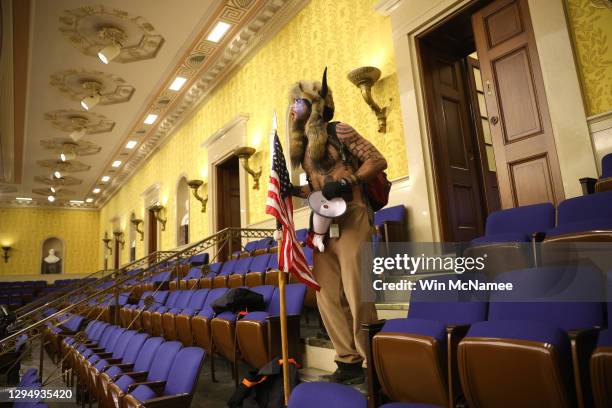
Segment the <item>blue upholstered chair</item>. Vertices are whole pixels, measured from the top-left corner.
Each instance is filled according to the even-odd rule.
[[[109,393],[110,384],[114,383],[118,379],[125,374],[135,372],[137,373],[148,372],[154,360],[158,349],[164,341],[161,337],[149,337],[142,346],[138,353],[137,357],[133,363],[125,363],[115,364],[105,370],[100,376],[98,384],[98,390],[99,400],[108,401],[111,396]],[[125,392],[128,389],[125,387],[115,391]]]
[[[139,385],[123,398],[123,406],[126,408],[132,408],[153,406],[158,407],[189,407],[192,400],[194,391],[201,369],[205,354],[203,349],[196,347],[187,347],[182,349],[178,352],[170,369],[166,380],[153,382],[147,384]]]
[[[454,274],[421,279],[434,279],[439,283],[446,285],[447,290],[441,291],[416,289],[412,291],[407,318],[387,320],[373,337],[370,363],[367,374],[377,378],[383,394],[392,401],[410,402],[449,406],[450,402],[455,402],[461,393],[455,364],[456,346],[471,324],[485,320],[487,311],[486,294],[466,292],[455,289],[451,290],[448,284],[477,278],[474,276],[462,276]],[[381,399],[376,389],[368,390],[376,401]]]
[[[260,286],[264,284],[265,280],[265,273],[269,270],[270,266],[270,261],[271,257],[276,257],[276,254],[264,254],[255,256],[251,264],[248,272],[244,278],[244,282],[243,284],[249,287]],[[234,278],[230,277],[230,281]]]
[[[170,369],[176,357],[182,346],[180,342],[172,341],[162,343],[157,349],[153,360],[155,364],[151,364],[149,371],[139,372],[131,372],[123,374],[117,380],[110,384],[107,391],[109,397],[107,401],[111,403],[111,406],[123,406],[123,400],[126,394],[130,393],[137,387],[139,382],[148,382],[167,381]]]
[[[594,327],[602,325],[604,320],[604,303],[590,300],[601,300],[603,295],[603,275],[595,268],[578,266],[538,268],[511,271],[498,276],[497,282],[512,283],[513,291],[496,291],[491,294],[487,321],[473,324],[458,348],[458,362],[461,381],[469,406],[485,406],[508,407],[514,406],[565,407],[575,406],[578,398],[584,401],[588,400],[583,382],[585,362],[582,357],[584,348],[597,331]]]

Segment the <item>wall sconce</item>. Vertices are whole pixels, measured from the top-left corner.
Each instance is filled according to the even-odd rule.
[[[129,221],[135,226],[135,230],[140,236],[140,240],[143,241],[144,239],[144,231],[139,229],[139,225],[144,221],[141,219],[134,218]]]
[[[188,185],[192,190],[193,195],[197,200],[201,202],[202,206],[201,212],[205,213],[208,200],[207,187],[207,183],[205,183],[201,180],[194,179],[187,182]],[[203,191],[207,193],[205,197],[200,196],[198,192],[199,188],[203,185]]]
[[[156,206],[151,207],[151,209],[154,213],[155,218],[161,223],[161,230],[165,232],[166,221],[167,223],[167,217],[165,217],[165,207],[159,204],[155,205]]]
[[[9,246],[2,246],[2,249],[4,253],[4,255],[3,255],[5,263],[8,263],[9,255],[9,253],[12,248]]]
[[[241,163],[245,171],[252,176],[254,180],[253,189],[258,191],[259,187],[259,179],[262,172],[261,166],[257,172],[249,167],[248,159],[255,154],[256,150],[251,147],[239,147],[234,150],[234,154],[239,157]]]
[[[347,76],[350,82],[359,88],[365,101],[369,105],[376,115],[378,122],[378,133],[386,133],[386,120],[388,107],[381,108],[372,98],[371,91],[372,86],[377,82],[381,75],[381,71],[375,67],[360,67],[349,72]]]
[[[105,232],[105,235],[103,239],[102,240],[105,244],[105,246],[110,252],[112,255],[112,247],[110,244],[110,242],[113,240],[109,238],[107,232]]]
[[[122,249],[123,249],[125,244],[125,240],[123,238],[123,232],[121,231],[114,231],[113,234],[115,238],[115,241],[119,243],[121,248]]]

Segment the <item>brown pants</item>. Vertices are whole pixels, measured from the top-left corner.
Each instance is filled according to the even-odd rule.
[[[375,307],[373,302],[364,302],[361,295],[371,288],[363,287],[367,271],[362,271],[362,257],[367,244],[371,239],[371,229],[366,208],[361,205],[349,204],[347,211],[344,215],[334,220],[339,226],[340,234],[339,238],[327,239],[324,253],[314,252],[314,274],[321,288],[317,294],[317,302],[324,324],[336,351],[336,361],[351,363],[365,361],[366,355],[367,338],[361,329],[361,324],[373,322],[377,319]]]

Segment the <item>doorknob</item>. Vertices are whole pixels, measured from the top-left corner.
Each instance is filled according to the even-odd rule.
[[[496,125],[499,121],[499,120],[498,116],[493,116],[489,118],[491,125]]]

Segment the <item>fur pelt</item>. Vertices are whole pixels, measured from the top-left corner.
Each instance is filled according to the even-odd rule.
[[[309,116],[305,123],[301,123],[291,120],[289,134],[290,132],[290,154],[291,162],[293,167],[298,167],[303,159],[306,147],[310,156],[314,162],[322,161],[325,155],[328,136],[327,133],[327,123],[332,118],[326,118],[325,112],[332,112],[333,116],[334,104],[331,89],[327,88],[327,94],[325,98],[321,97],[322,83],[317,81],[308,81],[302,80],[293,85],[289,93],[289,104],[293,103],[294,100],[299,98],[308,100],[311,104],[311,111]]]

